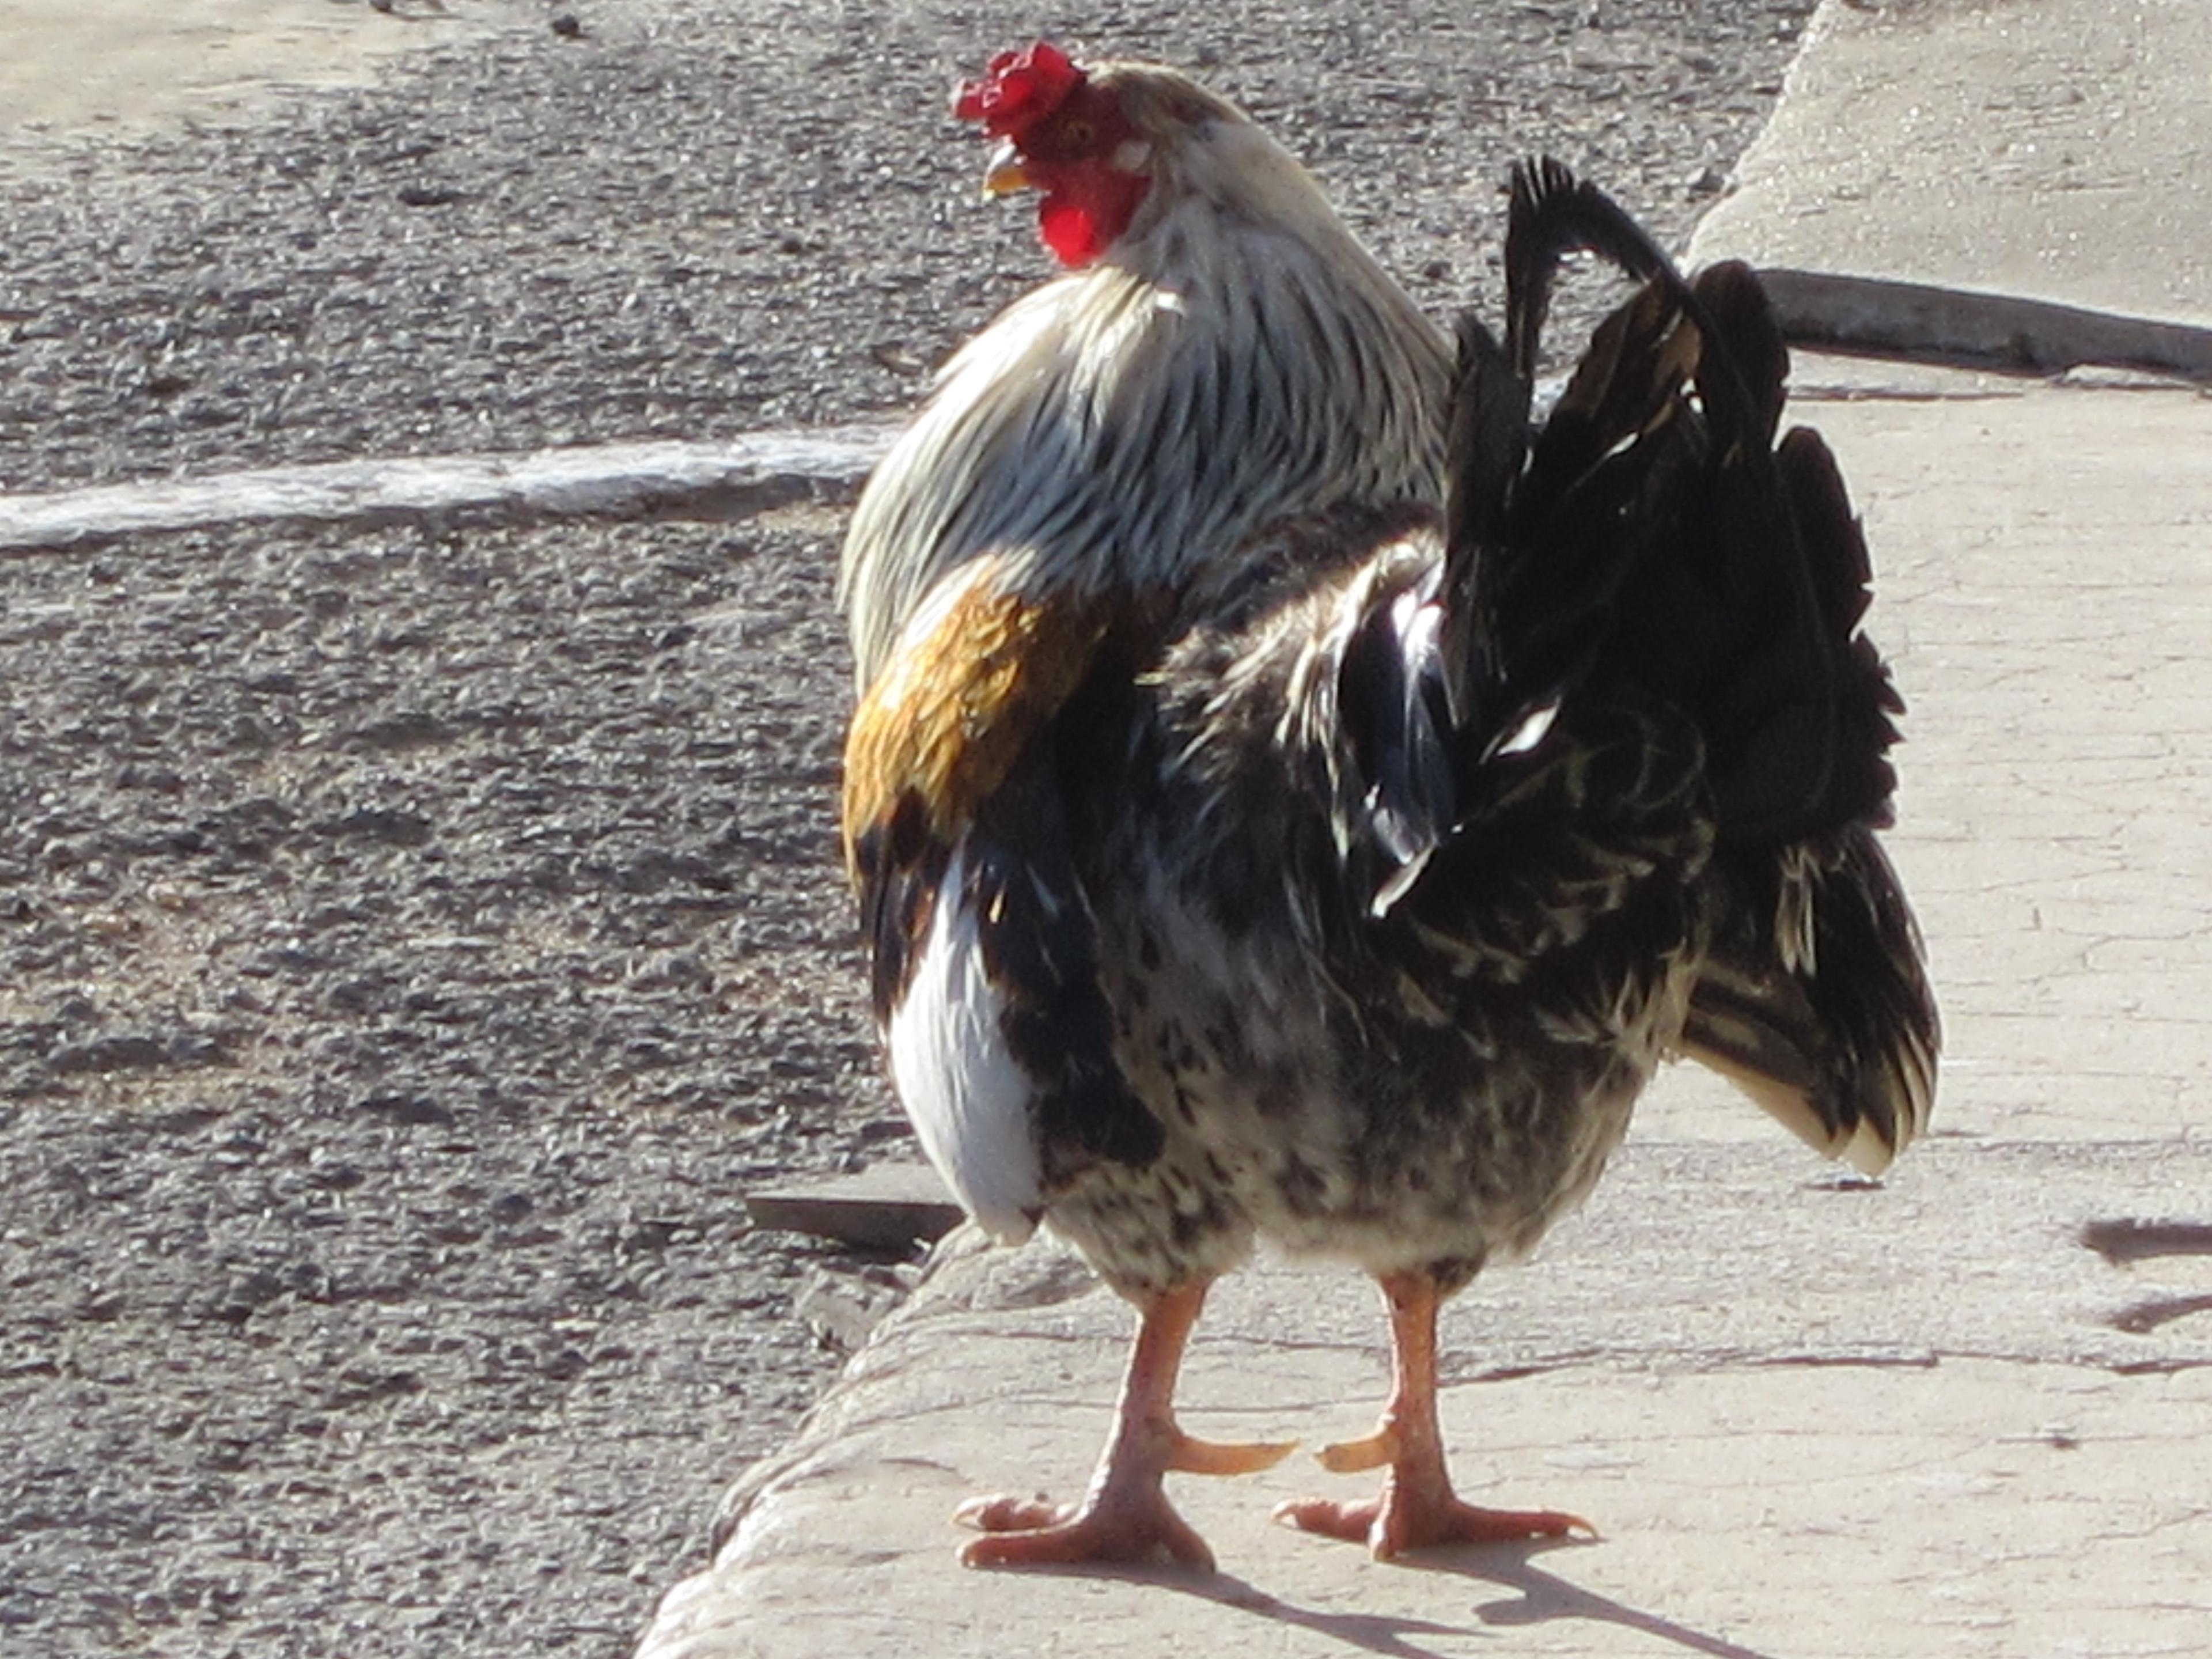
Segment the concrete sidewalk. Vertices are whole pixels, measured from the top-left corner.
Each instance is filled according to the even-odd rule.
[[[1830,437],[1867,520],[1882,596],[1875,626],[1911,702],[1897,855],[1927,929],[1949,1036],[1936,1133],[1879,1189],[1840,1181],[1723,1087],[1685,1070],[1663,1080],[1607,1182],[1530,1267],[1484,1279],[1447,1314],[1447,1428],[1470,1497],[1578,1510],[1601,1528],[1599,1542],[1467,1551],[1392,1565],[1267,1523],[1277,1499],[1356,1489],[1300,1459],[1245,1481],[1177,1480],[1176,1498],[1219,1555],[1221,1574],[962,1572],[948,1512],[963,1496],[1003,1488],[1079,1492],[1108,1423],[1128,1319],[1067,1257],[951,1243],[914,1302],[880,1330],[787,1455],[755,1474],[743,1522],[712,1570],[673,1589],[641,1650],[651,1659],[985,1653],[1811,1656],[2201,1654],[2212,1644],[2212,1141],[2200,1123],[2212,1085],[2212,398],[2091,374],[2055,386],[1802,359],[1796,410]],[[2191,4],[2042,4],[1844,6],[1831,0],[1738,194],[1713,215],[1697,253],[1990,287],[2198,322],[2212,320],[2212,216],[2202,210],[2212,51]],[[1198,1432],[1322,1442],[1367,1426],[1387,1381],[1382,1319],[1356,1275],[1267,1267],[1224,1284],[1194,1346],[1182,1398]]]

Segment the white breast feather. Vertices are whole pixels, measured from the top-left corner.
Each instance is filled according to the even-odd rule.
[[[964,851],[956,851],[947,870],[906,994],[890,1020],[886,1041],[894,1082],[927,1157],[966,1210],[995,1237],[1011,1243],[1028,1238],[1043,1204],[1039,1158],[1030,1115],[1033,1085],[1006,1048],[1001,1022],[1004,999],[988,980],[975,917],[959,900],[964,883]]]

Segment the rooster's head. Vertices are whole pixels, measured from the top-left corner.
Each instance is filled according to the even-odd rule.
[[[996,196],[1026,187],[1041,192],[1040,222],[1043,240],[1063,264],[1077,269],[1095,263],[1128,228],[1154,182],[1155,147],[1113,70],[1095,74],[1078,65],[1053,44],[1041,41],[1024,50],[1002,53],[992,60],[982,77],[959,88],[953,109],[957,118],[978,122],[1000,143],[985,174],[985,193]]]

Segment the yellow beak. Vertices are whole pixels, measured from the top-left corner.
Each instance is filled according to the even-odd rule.
[[[986,198],[998,198],[1028,187],[1029,179],[1018,155],[1014,141],[1010,137],[1001,139],[988,161],[982,183],[982,192]]]

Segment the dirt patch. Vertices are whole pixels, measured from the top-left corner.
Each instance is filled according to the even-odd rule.
[[[481,20],[434,0],[0,0],[0,36],[9,46],[0,60],[0,133],[46,140],[87,130],[120,132],[163,126],[180,120],[235,119],[281,102],[288,91],[372,83],[387,56],[413,49],[453,43],[474,32]]]

